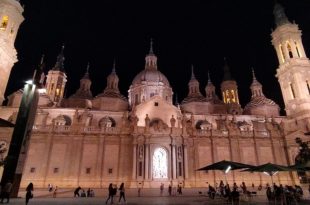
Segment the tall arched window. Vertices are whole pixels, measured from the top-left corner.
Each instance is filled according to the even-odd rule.
[[[0,30],[6,30],[6,29],[8,25],[8,23],[9,17],[6,15],[2,17],[1,21]]]
[[[298,45],[296,41],[293,43],[295,43],[296,49],[298,56],[299,57],[301,57],[298,47]]]
[[[165,149],[161,148],[156,148],[153,155],[153,178],[158,179],[168,178],[168,157],[167,152]]]
[[[293,58],[293,55],[291,47],[289,43],[287,41],[287,45],[288,53],[290,58]]]
[[[280,43],[279,48],[280,51],[282,62],[286,61],[285,60],[285,58],[283,48],[281,44]]]

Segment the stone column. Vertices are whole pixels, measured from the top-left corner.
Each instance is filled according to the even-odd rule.
[[[183,151],[184,159],[183,157],[184,162],[183,160],[184,168],[184,178],[187,179],[188,179],[188,153],[187,146],[185,143],[183,146]]]
[[[137,156],[137,144],[133,144],[133,168],[132,175],[132,179],[135,180],[137,176],[137,170],[136,172],[137,166],[136,160]]]
[[[293,57],[298,58],[299,57],[296,49],[296,45],[293,40],[289,40],[291,41],[289,42],[291,47],[291,52],[292,50]]]
[[[176,179],[176,145],[172,144],[171,147],[172,145],[172,151],[171,149],[172,153],[172,179]]]
[[[300,54],[300,56],[305,58],[306,57],[306,53],[305,53],[301,39],[300,38],[297,42],[298,47],[297,45],[298,49],[298,50]]]
[[[145,164],[145,171],[144,176],[145,174],[145,179],[149,179],[149,144],[146,144],[144,145],[145,149],[145,161],[144,166]]]
[[[103,155],[104,149],[104,139],[105,141],[104,137],[100,136],[99,137],[98,152],[97,156],[98,156],[96,164],[97,164],[96,167],[96,178],[100,180],[99,186],[100,186],[101,189],[102,187],[102,178],[103,178],[102,174],[104,154]]]
[[[286,61],[289,59],[290,59],[289,52],[288,51],[287,44],[284,42],[282,45],[282,47]]]

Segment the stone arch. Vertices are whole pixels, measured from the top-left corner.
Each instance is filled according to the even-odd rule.
[[[99,127],[103,128],[104,127],[116,127],[116,122],[113,118],[108,116],[105,116],[99,120]]]
[[[153,118],[150,122],[150,127],[152,127],[156,130],[160,130],[168,128],[168,126],[162,119],[158,118]]]

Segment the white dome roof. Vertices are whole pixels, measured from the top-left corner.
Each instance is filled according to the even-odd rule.
[[[170,86],[168,79],[167,80],[166,76],[156,69],[144,69],[146,70],[142,70],[139,74],[138,73],[135,77],[132,83],[132,85],[142,84],[143,81],[150,82],[158,83],[162,83],[167,86]]]

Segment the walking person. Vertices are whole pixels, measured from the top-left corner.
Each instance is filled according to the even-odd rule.
[[[77,197],[75,196],[80,197],[79,190],[80,192],[81,188],[80,186],[76,188],[74,192],[74,197]]]
[[[58,188],[56,185],[53,193],[53,198],[56,198],[57,194]]]
[[[110,183],[108,189],[108,198],[107,198],[106,203],[106,205],[111,198],[111,204],[113,204],[113,188],[112,183]]]
[[[1,196],[1,203],[3,203],[5,197],[7,199],[7,203],[9,203],[11,190],[12,190],[12,184],[9,180],[5,185],[2,191]]]
[[[120,189],[120,193],[119,202],[119,204],[121,200],[123,197],[123,199],[126,204],[125,193],[125,189],[124,184],[123,182],[120,186],[119,191]]]
[[[33,198],[33,194],[32,193],[34,189],[33,187],[33,183],[29,183],[29,184],[26,189],[26,205],[28,205],[29,200],[32,198]]]
[[[163,194],[164,189],[164,185],[165,184],[161,183],[160,188],[160,196],[164,195]]]
[[[172,194],[172,186],[170,185],[169,184],[168,191],[169,196],[173,195]]]

